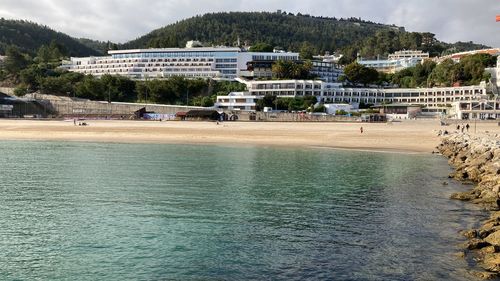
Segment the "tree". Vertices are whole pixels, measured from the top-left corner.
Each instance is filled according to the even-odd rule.
[[[317,50],[311,43],[307,42],[303,42],[302,46],[301,46],[299,54],[301,59],[305,60],[309,60],[313,59],[313,56],[318,54],[318,52]]]
[[[258,43],[250,47],[249,51],[252,52],[273,52],[274,48],[272,45],[265,43]]]
[[[273,64],[272,68],[273,76],[278,79],[309,79],[313,76],[309,73],[312,69],[312,64],[309,60],[303,63],[297,63],[292,61],[278,60]]]
[[[346,66],[344,70],[344,74],[350,82],[355,83],[361,83],[365,85],[371,83],[375,82],[377,81],[379,77],[378,73],[375,69],[366,67],[356,62],[355,62]]]
[[[17,47],[13,46],[9,46],[6,50],[6,57],[4,61],[4,65],[3,66],[7,73],[13,75],[18,76],[20,71],[28,66],[30,62],[29,58],[24,54],[20,52],[20,51]]]

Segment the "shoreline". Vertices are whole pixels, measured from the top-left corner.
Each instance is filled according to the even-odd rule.
[[[172,121],[162,122],[146,121],[142,122],[134,121],[117,121],[111,120],[95,121],[91,120],[85,121],[90,125],[84,127],[74,126],[72,122],[65,121],[27,120],[0,120],[0,140],[19,140],[105,142],[114,143],[203,144],[207,145],[212,144],[291,147],[315,147],[337,149],[345,149],[408,153],[431,153],[435,146],[439,143],[439,139],[433,130],[439,130],[439,124],[437,120],[428,121],[402,122],[389,125],[382,123],[293,123],[255,122],[225,122],[220,125],[212,122],[194,122]],[[364,133],[360,134],[360,127],[364,127]]]
[[[464,192],[458,192],[451,195],[451,199],[464,201],[479,205],[485,212],[489,212],[489,219],[479,222],[474,229],[462,230],[461,234],[469,240],[461,246],[462,250],[460,256],[474,260],[476,266],[482,269],[482,271],[471,270],[472,274],[481,279],[490,279],[500,277],[500,147],[499,134],[495,132],[494,134],[487,134],[480,136],[472,136],[465,134],[454,134],[443,137],[441,144],[437,147],[444,157],[449,158],[449,165],[455,169],[448,177],[460,182],[473,184],[471,190]]]
[[[162,122],[154,121],[102,120],[85,120],[90,126],[74,126],[73,122],[52,120],[16,120],[0,119],[0,140],[23,141],[72,141],[105,143],[162,144],[226,145],[235,146],[261,146],[326,149],[349,150],[364,152],[399,153],[412,154],[431,154],[440,141],[437,131],[445,129],[451,131],[453,126],[447,127],[441,127],[438,120],[411,120],[393,123],[338,123],[248,122],[225,122],[218,125],[212,122],[166,121]],[[497,128],[496,124],[487,123],[478,125],[478,131],[493,130]],[[361,126],[365,132],[360,133]]]

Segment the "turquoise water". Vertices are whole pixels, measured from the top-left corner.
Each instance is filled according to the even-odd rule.
[[[447,199],[451,193],[466,188],[455,182],[442,186],[450,170],[444,158],[428,155],[408,155],[311,149],[284,149],[279,148],[34,142],[0,142],[0,280],[319,280],[471,280],[465,273],[466,261],[454,256],[462,239],[457,231],[472,226],[480,213],[474,206]]]

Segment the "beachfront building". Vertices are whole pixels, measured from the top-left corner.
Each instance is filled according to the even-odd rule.
[[[106,74],[115,75],[120,75],[139,80],[156,79],[162,79],[177,76],[189,78],[209,78],[225,80],[232,80],[241,76],[241,72],[247,71],[247,63],[251,61],[262,61],[273,62],[279,60],[291,60],[296,61],[300,58],[298,53],[263,53],[247,52],[239,48],[221,47],[208,48],[201,47],[197,48],[175,48],[153,49],[118,50],[108,51],[108,56],[96,57],[74,58],[64,62],[62,67],[70,71],[85,74],[90,74],[99,77]]]
[[[214,105],[215,108],[223,110],[233,110],[252,111],[256,111],[256,100],[263,97],[259,97],[250,94],[246,92],[233,92],[226,96],[217,96],[217,99]]]
[[[409,104],[422,107],[422,114],[436,115],[447,113],[455,102],[464,101],[475,101],[488,99],[487,90],[486,85],[457,87],[427,88],[413,88],[409,89],[397,88],[382,89],[376,88],[345,88],[339,83],[330,83],[314,80],[280,80],[258,81],[249,81],[239,80],[247,85],[248,95],[251,96],[261,97],[267,95],[271,95],[279,97],[292,97],[315,96],[319,102],[326,103],[366,104],[377,105],[392,103],[403,104]]]
[[[483,100],[478,100],[460,101],[454,102],[451,108],[450,112],[450,116],[456,119],[468,120],[469,119],[479,119],[483,120],[494,119],[500,119],[500,101],[496,99],[481,99]]]

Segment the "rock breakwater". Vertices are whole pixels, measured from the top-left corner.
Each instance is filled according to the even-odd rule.
[[[442,138],[442,142],[438,147],[439,152],[449,159],[449,163],[456,169],[449,177],[463,182],[474,184],[472,190],[453,194],[451,198],[479,204],[491,212],[490,218],[482,223],[478,229],[464,230],[463,234],[469,239],[463,246],[465,256],[472,257],[484,271],[472,273],[479,277],[485,279],[500,277],[500,155],[500,135],[486,134],[478,136],[472,136],[465,134],[453,134]]]

